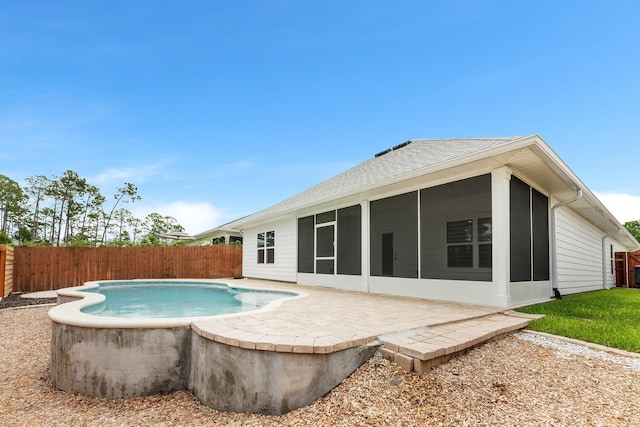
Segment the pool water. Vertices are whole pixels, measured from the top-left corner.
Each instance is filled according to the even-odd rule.
[[[242,289],[229,287],[225,284],[197,282],[173,282],[169,283],[153,282],[102,282],[98,288],[84,291],[105,294],[105,302],[83,308],[81,312],[99,316],[130,318],[171,318],[207,316],[236,313],[258,309],[278,299],[294,296],[295,294],[284,292]]]

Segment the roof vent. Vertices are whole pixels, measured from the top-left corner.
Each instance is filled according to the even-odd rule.
[[[374,157],[376,158],[384,155],[392,151],[394,151],[404,147],[410,144],[413,141],[409,140],[405,142],[397,145],[393,147],[380,152],[376,154],[375,155]]]
[[[390,147],[389,149],[382,151],[376,154],[375,154],[374,158],[377,158],[386,154],[392,151],[392,150]]]
[[[411,144],[411,140],[409,140],[405,142],[397,145],[392,148],[392,150],[397,150],[406,146],[410,144]]]

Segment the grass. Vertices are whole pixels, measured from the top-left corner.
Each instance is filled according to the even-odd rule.
[[[535,314],[543,314],[547,317],[531,322],[528,329],[582,340],[628,351],[640,353],[640,290],[616,288],[611,290],[605,290],[564,297],[564,299],[520,308],[516,311]]]

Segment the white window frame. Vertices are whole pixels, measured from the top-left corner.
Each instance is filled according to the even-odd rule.
[[[269,231],[257,233],[257,264],[275,264],[275,233],[274,229]],[[273,259],[269,262],[269,251],[273,251]],[[268,236],[271,232],[272,236],[272,243],[270,246]],[[262,253],[262,259],[261,256],[261,251]]]
[[[492,245],[493,238],[491,234],[491,240],[485,240],[481,241],[479,238],[479,221],[482,219],[489,219],[493,223],[491,213],[487,214],[468,215],[463,218],[450,218],[445,221],[445,266],[447,269],[458,270],[465,270],[469,269],[480,270],[490,270],[493,266],[485,267],[480,267],[480,246],[485,245]],[[470,241],[449,243],[448,238],[448,224],[455,222],[462,222],[464,221],[472,221],[471,225],[472,237]],[[455,246],[471,246],[472,250],[472,266],[449,266],[449,247],[453,247]]]

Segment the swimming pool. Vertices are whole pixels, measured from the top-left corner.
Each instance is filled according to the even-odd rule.
[[[303,296],[304,292],[283,291],[276,289],[256,289],[230,281],[199,279],[136,279],[127,281],[99,281],[87,282],[82,286],[58,290],[58,305],[49,311],[49,316],[54,322],[81,327],[112,328],[163,328],[188,327],[192,322],[213,317],[238,316],[273,309],[286,300]],[[228,306],[213,302],[215,295],[226,298]],[[201,298],[203,293],[209,294],[207,298]],[[118,307],[118,301],[122,302],[122,307]]]
[[[56,387],[67,392],[106,398],[118,398],[163,393],[188,388],[192,377],[193,339],[195,332],[191,328],[195,321],[212,322],[232,316],[241,316],[273,310],[285,300],[307,296],[305,292],[291,292],[237,285],[231,281],[163,279],[159,280],[104,281],[86,283],[82,286],[58,290],[58,305],[49,310],[49,316],[52,321],[51,362],[51,380]],[[220,297],[223,303],[213,302]]]
[[[88,282],[83,286],[58,290],[58,305],[48,312],[52,322],[50,375],[52,384],[65,392],[103,398],[118,398],[148,395],[190,389],[199,401],[218,410],[272,414],[284,413],[308,404],[326,394],[375,353],[381,344],[373,335],[338,343],[323,328],[295,335],[284,333],[270,321],[286,307],[278,307],[284,302],[294,305],[301,302],[292,300],[306,298],[310,294],[275,282],[267,283],[250,279],[232,280],[149,280]],[[119,297],[125,290],[144,293],[159,290],[162,294],[159,312],[169,316],[169,311],[162,308],[168,303],[188,306],[187,317],[123,317],[109,307],[109,300],[144,300],[144,297]],[[245,311],[212,315],[196,314],[195,307],[212,305],[199,292],[225,293],[229,305]],[[313,312],[314,304],[307,302],[309,309]]]
[[[166,282],[165,281],[120,281],[98,282],[98,287],[85,290],[89,292],[104,295],[105,301],[82,308],[80,312],[92,315],[108,317],[131,318],[176,318],[210,316],[242,312],[259,309],[274,301],[296,295],[289,292],[266,291],[231,287],[223,283],[195,281],[178,281]]]

